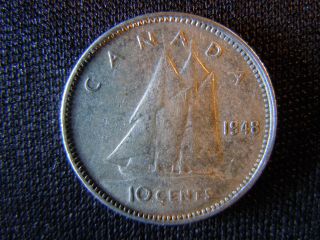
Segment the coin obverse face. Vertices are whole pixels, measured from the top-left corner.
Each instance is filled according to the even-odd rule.
[[[78,176],[89,190],[106,205],[119,212],[136,219],[163,224],[177,224],[186,223],[214,215],[232,204],[250,188],[261,173],[269,157],[274,142],[276,123],[276,110],[275,99],[270,80],[265,68],[251,48],[233,32],[213,21],[192,15],[179,13],[156,13],[135,18],[118,25],[98,38],[84,53],[71,73],[64,92],[61,113],[61,125],[65,147],[71,163]]]

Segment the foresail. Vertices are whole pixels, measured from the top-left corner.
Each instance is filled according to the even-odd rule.
[[[151,151],[150,147],[146,146],[146,142],[147,143],[151,141],[151,133],[146,129],[150,129],[152,123],[149,121],[144,121],[140,119],[134,123],[125,135],[119,142],[112,152],[107,156],[106,161],[115,163],[115,164],[119,163],[119,160],[124,160],[136,157],[143,155],[148,155]],[[122,163],[118,165],[123,165]]]
[[[159,75],[161,75],[163,71],[161,71],[163,64],[164,60],[164,56],[162,56],[159,60],[157,64],[153,75],[150,80],[148,85],[142,97],[133,112],[130,118],[129,117],[129,122],[130,124],[134,122],[142,116],[149,113],[156,107],[155,103],[159,101],[158,96],[159,88],[160,83],[159,79],[163,78],[164,77]]]

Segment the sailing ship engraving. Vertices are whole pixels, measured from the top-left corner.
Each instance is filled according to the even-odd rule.
[[[183,66],[179,70],[169,52],[164,50],[156,65],[155,70],[148,84],[144,93],[133,112],[129,120],[130,128],[120,142],[108,156],[106,160],[117,164],[120,173],[124,176],[130,177],[151,174],[158,176],[222,175],[217,168],[223,164],[223,156],[219,124],[219,115],[217,99],[217,83],[213,72],[208,69],[192,47]]]

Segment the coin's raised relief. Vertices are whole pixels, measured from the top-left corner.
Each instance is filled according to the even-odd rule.
[[[94,42],[83,55],[73,70],[66,86],[61,109],[61,121],[64,143],[72,166],[89,190],[104,203],[115,210],[137,219],[153,222],[173,224],[185,223],[216,214],[234,202],[250,188],[263,169],[269,157],[274,142],[276,125],[276,110],[274,93],[266,70],[254,52],[234,33],[217,23],[197,16],[178,13],[158,13],[139,17],[120,24],[103,35]]]

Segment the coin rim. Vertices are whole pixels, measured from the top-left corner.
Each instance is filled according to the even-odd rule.
[[[86,50],[82,55],[71,72],[64,90],[60,114],[60,122],[64,147],[68,157],[69,162],[78,177],[88,190],[99,200],[105,205],[112,209],[116,212],[131,218],[147,223],[153,223],[169,225],[173,225],[189,223],[201,220],[217,214],[230,206],[242,197],[254,184],[261,174],[269,159],[275,142],[277,119],[276,101],[274,92],[269,75],[265,67],[257,55],[247,43],[231,30],[216,22],[209,19],[190,14],[175,12],[161,12],[143,15],[130,19],[119,24],[109,30],[96,39]],[[70,127],[68,130],[68,116],[72,95],[74,85],[76,85],[79,74],[97,50],[122,33],[145,24],[164,22],[175,22],[177,18],[178,23],[194,25],[208,31],[207,28],[218,30],[221,36],[227,37],[234,43],[242,56],[247,56],[255,68],[258,75],[262,82],[259,85],[262,90],[265,86],[265,93],[262,93],[264,101],[267,99],[267,105],[265,102],[265,109],[269,108],[266,118],[269,122],[266,121],[265,130],[268,129],[268,133],[264,132],[263,142],[260,152],[263,150],[250,172],[245,178],[242,184],[225,198],[226,201],[222,200],[218,203],[209,203],[210,207],[209,212],[206,208],[189,214],[184,218],[178,219],[178,215],[145,214],[142,212],[129,208],[115,200],[99,187],[89,175],[78,156],[70,138]],[[267,134],[267,140],[264,138]]]

